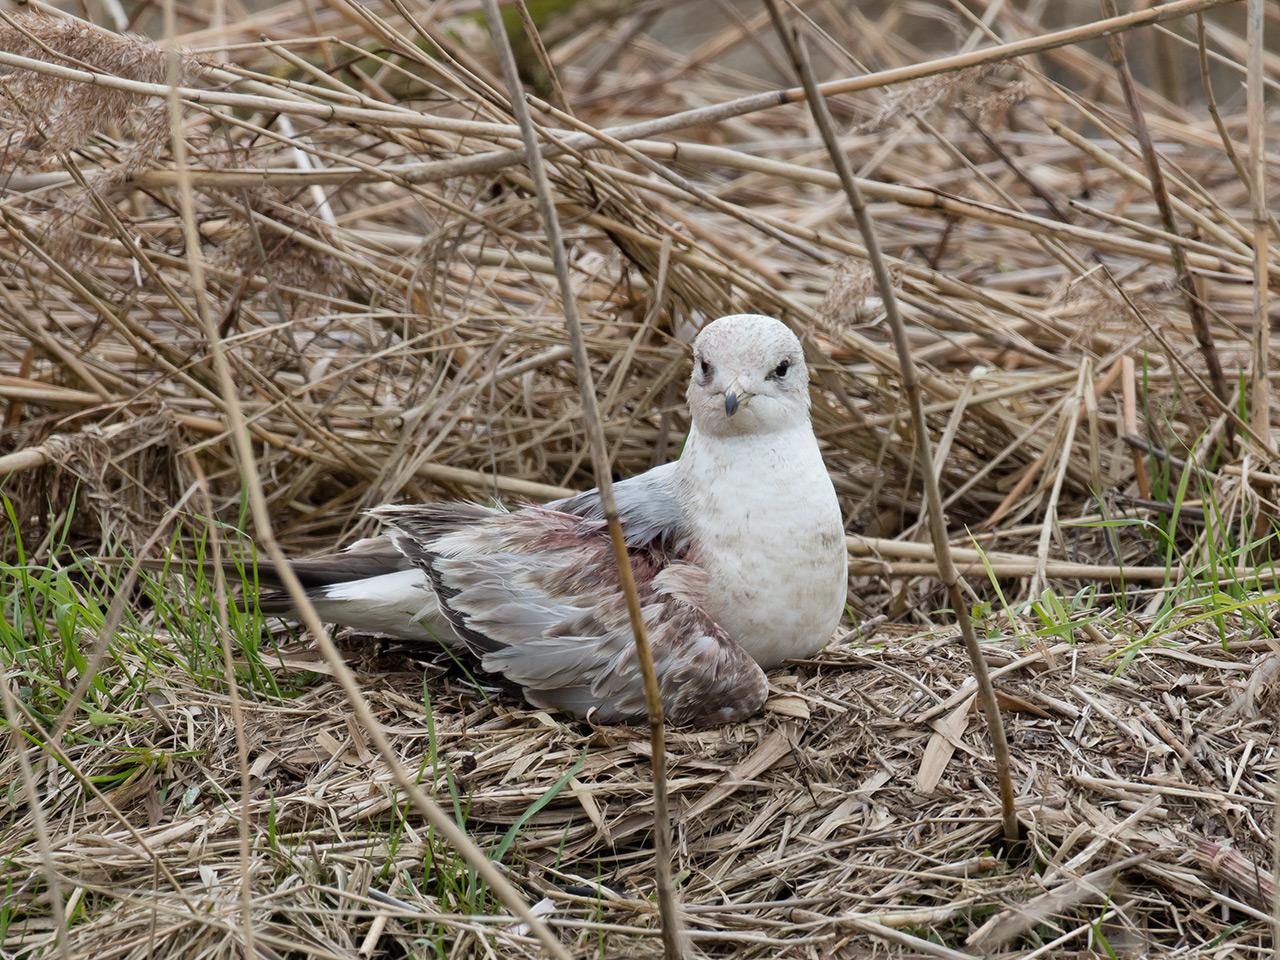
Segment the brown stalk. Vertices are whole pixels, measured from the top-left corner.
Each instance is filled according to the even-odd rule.
[[[566,328],[570,339],[595,478],[609,532],[614,560],[626,602],[638,660],[642,671],[649,722],[654,795],[655,869],[665,959],[676,960],[685,954],[685,936],[672,875],[671,828],[667,794],[665,737],[661,697],[633,572],[613,493],[607,443],[601,422],[590,362],[587,354],[553,195],[510,43],[496,0],[481,0],[513,108],[524,142],[525,154],[556,272]]]
[[[523,28],[541,68],[545,73],[550,84],[552,101],[557,108],[566,113],[572,112],[557,72],[525,0],[516,0],[515,5],[521,21]]]
[[[1184,579],[1195,567],[1177,567],[1171,571],[1168,567],[1103,565],[1050,560],[1044,565],[1043,576],[1053,580],[1104,581],[1157,584],[1162,589],[1170,583]],[[852,576],[915,579],[921,577],[942,578],[940,564],[934,560],[886,560],[855,557],[850,559],[849,571]],[[992,576],[1002,579],[1034,577],[1040,568],[1038,561],[1033,558],[983,560],[976,557],[971,560],[957,558],[957,570],[963,574],[972,574],[980,580]],[[1277,577],[1265,568],[1237,567],[1221,572],[1251,582],[1258,580],[1269,584]]]
[[[543,921],[532,913],[522,896],[458,824],[419,785],[415,776],[402,764],[360,690],[353,675],[325,629],[311,601],[275,537],[270,510],[259,475],[239,395],[224,345],[209,304],[192,188],[187,179],[187,151],[182,110],[175,82],[169,88],[169,114],[190,283],[195,295],[196,312],[203,330],[227,417],[241,477],[259,542],[274,566],[305,627],[316,640],[333,676],[342,688],[359,724],[388,766],[398,786],[445,841],[475,870],[478,876],[540,941],[549,954],[561,960],[569,960],[568,952]],[[166,0],[166,15],[172,17],[173,0]]]
[[[1209,58],[1206,42],[1203,15],[1196,14],[1197,47],[1198,59],[1202,87],[1208,110],[1221,140],[1225,152],[1241,182],[1245,184],[1251,184],[1251,178],[1244,164],[1240,158],[1219,109],[1211,80]]]
[[[918,80],[979,65],[998,62],[1181,17],[1228,3],[1235,0],[1178,0],[1174,2],[1026,39],[819,85],[824,97]],[[479,131],[485,124],[434,117],[392,108],[365,109],[329,104],[316,104],[293,99],[183,88],[180,95],[189,102],[249,107],[363,123],[375,127],[396,126],[431,129],[451,129],[460,132]],[[804,99],[804,92],[799,87],[766,92],[610,129],[606,131],[621,141],[649,137],[681,129],[711,124]],[[0,52],[0,62],[67,79],[157,96],[164,95],[160,85],[149,84]],[[444,162],[439,168],[441,179],[496,171],[524,160],[523,150],[500,150]],[[592,137],[567,137],[564,143],[581,149],[592,146]],[[539,147],[547,157],[563,148],[555,143]]]
[[[1067,468],[1073,457],[1075,435],[1078,427],[1082,403],[1082,396],[1087,389],[1088,362],[1082,362],[1075,391],[1067,399],[1063,407],[1062,419],[1065,423],[1065,433],[1059,453],[1059,463],[1050,492],[1043,519],[1037,551],[1037,567],[1028,590],[1028,596],[1034,599],[1040,596],[1040,589],[1046,582],[1046,571],[1051,535],[1058,526],[1058,508]]]
[[[1109,54],[1118,76],[1150,182],[1151,190],[1159,211],[1162,224],[1166,233],[1180,237],[1159,159],[1155,150],[1127,60],[1124,38],[1113,33],[1109,39]],[[1210,384],[1218,399],[1225,403],[1229,400],[1230,393],[1208,322],[1198,298],[1182,246],[1171,242],[1169,246],[1173,269],[1199,346],[1207,367]],[[1111,19],[1117,15],[1114,0],[1100,0],[1103,15]]]
[[[1123,424],[1125,433],[1130,436],[1139,436],[1137,412],[1136,373],[1133,358],[1125,354],[1120,360],[1123,407]],[[1140,496],[1144,498],[1150,498],[1151,494],[1150,484],[1146,469],[1146,457],[1143,451],[1136,449],[1132,452],[1134,473]]]
[[[1240,182],[1247,185],[1252,184],[1252,178],[1241,159],[1220,112],[1211,82],[1209,61],[1210,55],[1206,45],[1205,28],[1202,15],[1196,15],[1196,42],[1202,87],[1204,92],[1206,106],[1212,118],[1224,150]],[[1272,232],[1280,237],[1280,222],[1273,213],[1268,212],[1267,216]],[[1213,54],[1215,58],[1221,59],[1221,55]],[[1231,65],[1236,66],[1235,61],[1228,61]]]
[[[240,781],[240,805],[237,828],[241,874],[240,891],[241,928],[244,939],[244,953],[248,960],[254,960],[258,955],[254,926],[252,918],[253,902],[251,863],[251,836],[253,793],[249,762],[249,749],[243,708],[232,648],[232,634],[227,611],[228,585],[223,560],[222,536],[218,524],[210,521],[208,527],[213,563],[212,571],[214,582],[219,641],[236,746],[236,757]],[[197,456],[189,455],[188,460],[195,475],[206,518],[213,518],[214,512],[208,482]]]
[[[1255,328],[1252,395],[1252,424],[1270,448],[1273,444],[1269,366],[1271,337],[1268,304],[1268,255],[1270,219],[1266,204],[1266,190],[1264,58],[1264,33],[1265,13],[1263,0],[1249,0],[1247,10],[1248,57],[1246,94],[1249,153],[1249,176],[1245,179],[1250,191],[1254,254],[1253,317]],[[1280,777],[1272,789],[1273,810],[1272,831],[1272,937],[1274,954],[1280,959],[1280,897],[1274,893],[1280,889]]]
[[[29,812],[46,887],[45,895],[54,928],[54,936],[58,955],[64,960],[70,960],[72,955],[67,942],[66,903],[64,899],[62,882],[53,857],[47,819],[28,753],[29,744],[19,723],[19,701],[11,686],[7,671],[0,671],[0,707],[12,746],[12,750],[18,761],[21,786]],[[38,729],[38,725],[33,725],[33,736]]]
[[[765,0],[778,34],[799,77],[812,114],[849,201],[867,251],[891,331],[901,370],[902,385],[910,405],[922,481],[925,489],[929,525],[940,576],[948,592],[968,656],[972,663],[979,697],[988,725],[997,771],[1004,839],[1011,847],[1020,841],[1020,829],[1016,812],[1009,749],[995,692],[969,613],[969,606],[961,577],[952,558],[922,393],[905,326],[898,305],[892,277],[880,250],[878,237],[845,153],[841,148],[827,104],[814,76],[800,36],[789,28],[777,0]]]
[[[1251,423],[1269,448],[1273,447],[1271,419],[1270,352],[1271,335],[1268,308],[1268,275],[1269,219],[1266,203],[1265,111],[1264,72],[1264,0],[1249,0],[1247,10],[1248,55],[1246,92],[1248,141],[1250,157],[1248,175],[1253,233],[1253,319],[1255,327],[1251,400]]]

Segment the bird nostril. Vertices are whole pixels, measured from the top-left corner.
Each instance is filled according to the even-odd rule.
[[[732,417],[738,408],[738,398],[736,394],[728,391],[725,395],[725,410],[727,415]]]

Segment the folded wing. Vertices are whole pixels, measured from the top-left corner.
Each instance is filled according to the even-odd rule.
[[[682,552],[686,544],[687,532],[683,510],[676,495],[676,462],[671,462],[613,484],[614,497],[626,542],[630,547],[659,546],[669,551]],[[598,490],[594,488],[583,493],[547,504],[548,508],[581,517],[604,530],[605,518]]]
[[[378,508],[373,513],[394,528],[392,538],[402,553],[427,573],[443,613],[458,634],[481,659],[483,667],[521,685],[529,702],[610,723],[639,720],[646,715],[643,685],[628,616],[606,532],[580,501],[576,513],[532,507],[513,513],[472,504],[441,504]],[[679,559],[673,539],[651,524],[630,553],[666,715],[678,724],[719,723],[751,716],[761,708],[767,691],[764,673],[749,655],[707,616],[701,603],[706,577],[698,567]]]

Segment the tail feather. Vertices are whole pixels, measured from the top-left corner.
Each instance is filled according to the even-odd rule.
[[[332,587],[413,569],[411,564],[386,536],[359,541],[344,551],[313,558],[289,561],[290,567],[310,597],[320,600]],[[265,615],[290,615],[295,608],[285,590],[281,572],[273,562],[259,557],[256,564],[256,574],[260,587],[266,589],[259,597],[259,607]],[[225,563],[228,573],[236,572],[234,564]]]
[[[308,589],[308,593],[321,620],[354,628],[359,631],[415,640],[447,640],[448,626],[440,615],[439,608],[426,576],[421,570],[412,568],[364,578],[346,580]],[[286,595],[278,593],[259,600],[264,613],[290,617],[296,616],[294,607]]]
[[[442,616],[425,573],[399,551],[388,536],[361,540],[342,552],[288,562],[323,621],[350,627],[360,631],[418,641],[456,642],[448,623]],[[279,569],[269,560],[258,556],[252,560],[224,560],[221,565],[232,587],[255,582],[258,587],[258,606],[262,614],[296,620],[296,608],[285,589]],[[140,561],[148,570],[168,567],[169,561],[157,559]],[[205,563],[206,571],[212,573],[212,563]]]

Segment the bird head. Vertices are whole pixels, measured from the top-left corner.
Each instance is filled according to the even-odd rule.
[[[693,345],[693,367],[687,397],[694,423],[702,434],[723,435],[776,432],[808,421],[809,411],[808,375],[800,342],[786,326],[776,319],[756,314],[739,314],[722,317],[702,328]]]

